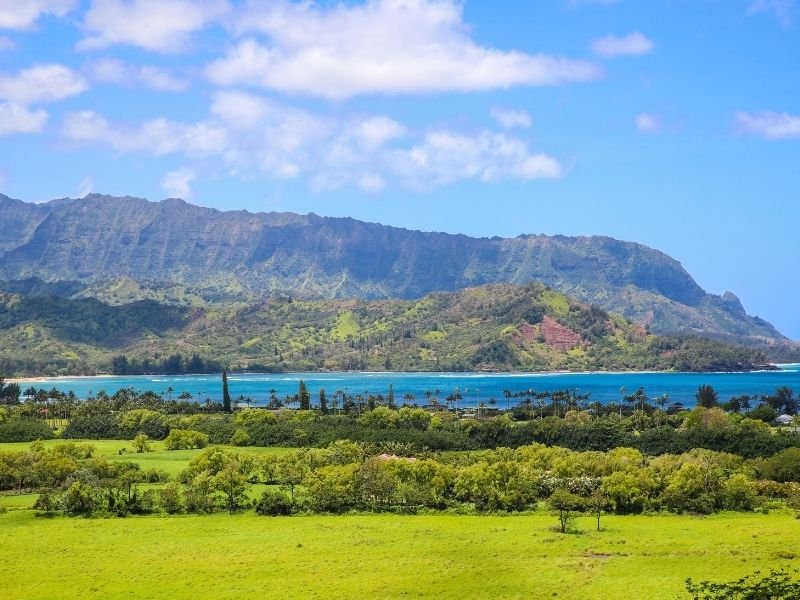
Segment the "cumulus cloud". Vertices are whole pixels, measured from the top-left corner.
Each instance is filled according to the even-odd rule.
[[[37,65],[21,71],[14,75],[0,72],[0,98],[21,104],[26,104],[57,101],[80,93],[87,89],[87,84],[83,76],[65,66],[56,64]]]
[[[433,130],[426,133],[422,142],[407,150],[396,151],[395,156],[400,172],[412,182],[424,187],[429,183],[440,185],[460,180],[474,180],[489,182],[510,178],[525,179],[558,178],[562,176],[562,167],[556,159],[543,154],[531,154],[523,141],[508,136],[484,130],[473,135],[467,135],[444,130]]]
[[[634,118],[635,125],[638,131],[645,133],[658,133],[661,129],[661,121],[659,117],[651,113],[640,113]]]
[[[458,133],[441,128],[419,133],[386,116],[353,114],[333,117],[315,114],[262,97],[239,91],[219,91],[213,98],[208,119],[190,124],[158,119],[133,124],[113,123],[91,110],[66,115],[62,135],[70,143],[106,146],[120,152],[141,152],[155,155],[174,154],[223,165],[231,175],[245,175],[249,172],[262,172],[278,178],[306,177],[312,189],[320,191],[349,185],[369,193],[378,193],[393,179],[415,188],[426,188],[466,179],[489,182],[507,179],[526,180],[561,177],[563,169],[557,159],[541,153],[531,152],[526,141],[508,134],[484,130],[471,133]]]
[[[157,156],[178,153],[201,157],[220,153],[226,147],[226,130],[211,122],[201,122],[190,124],[181,123],[162,118],[154,119],[132,126],[111,123],[94,111],[81,111],[67,114],[62,131],[64,138],[71,143],[80,144],[93,144],[105,146],[121,152],[146,152]]]
[[[592,43],[592,50],[598,55],[607,58],[612,58],[620,56],[636,56],[649,53],[654,47],[654,43],[638,31],[621,37],[610,35],[596,39]]]
[[[180,198],[188,200],[192,198],[192,189],[191,185],[197,174],[193,170],[184,167],[180,169],[168,172],[164,176],[161,181],[161,188],[171,197]]]
[[[230,8],[226,0],[93,0],[91,7],[86,13],[83,26],[89,35],[78,44],[80,49],[97,49],[119,44],[136,46],[153,51],[173,53],[183,51],[189,46],[192,34],[210,25],[228,14]]]
[[[497,107],[491,108],[491,115],[504,129],[523,128],[527,128],[531,126],[532,120],[529,114],[525,110],[508,109]]]
[[[283,92],[341,99],[364,93],[426,93],[456,91],[462,92],[486,90],[522,85],[550,85],[595,79],[601,75],[600,68],[588,62],[546,55],[493,49],[475,44],[462,18],[462,4],[453,0],[372,0],[353,6],[338,4],[324,8],[309,2],[298,3],[279,0],[270,3],[250,2],[236,20],[235,33],[251,36],[231,47],[225,56],[209,65],[206,71],[211,82],[220,85],[256,85]]]
[[[773,140],[800,138],[800,116],[783,113],[764,111],[752,113],[739,110],[734,117],[738,133],[753,135]]]
[[[135,86],[140,85],[154,90],[179,92],[188,89],[188,82],[176,77],[169,71],[161,67],[152,65],[138,66],[128,64],[113,58],[105,58],[89,64],[87,68],[90,77],[96,81],[128,86]]]
[[[789,28],[793,25],[796,9],[796,0],[753,0],[748,7],[748,14],[769,13],[773,14],[783,28]]]
[[[17,133],[33,133],[40,132],[44,127],[48,118],[47,112],[43,110],[31,110],[24,106],[10,102],[0,102],[0,136]]]
[[[64,16],[75,6],[75,0],[0,0],[0,28],[4,29],[25,30],[33,27],[41,16],[45,15]]]

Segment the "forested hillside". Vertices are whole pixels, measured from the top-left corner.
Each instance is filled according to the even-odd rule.
[[[114,372],[121,374],[215,370],[222,365],[257,371],[382,370],[432,371],[437,370],[522,370],[527,371],[607,369],[739,370],[760,367],[768,361],[759,350],[688,336],[656,336],[620,317],[581,303],[538,283],[525,285],[495,284],[448,293],[435,293],[418,300],[301,300],[278,296],[256,303],[220,303],[202,306],[165,304],[150,300],[110,306],[92,298],[31,297],[9,293],[0,294],[0,353],[5,373],[40,374]]]

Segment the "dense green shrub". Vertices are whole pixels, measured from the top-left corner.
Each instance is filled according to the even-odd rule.
[[[285,493],[267,488],[256,503],[254,508],[257,514],[267,516],[284,516],[292,514],[296,508],[291,500]]]
[[[124,432],[120,426],[119,419],[115,414],[102,414],[81,416],[77,416],[72,419],[62,433],[62,438],[73,439],[128,439],[128,435]]]
[[[123,414],[120,420],[120,428],[126,439],[131,439],[139,433],[143,433],[151,439],[163,439],[167,436],[169,429],[166,416],[156,411],[145,409],[134,409]]]
[[[0,423],[0,442],[27,442],[34,441],[38,439],[50,439],[54,437],[53,430],[42,420],[14,417]]]
[[[181,450],[207,447],[209,443],[209,436],[202,432],[190,430],[172,429],[165,439],[165,446],[167,450]]]

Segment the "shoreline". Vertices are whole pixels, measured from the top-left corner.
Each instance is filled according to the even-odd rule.
[[[311,378],[322,375],[365,376],[420,376],[503,377],[541,377],[565,375],[635,375],[658,374],[668,375],[673,374],[721,374],[779,372],[788,367],[800,367],[800,363],[777,363],[772,365],[773,369],[763,369],[719,371],[671,371],[667,370],[575,371],[562,370],[554,371],[393,371],[321,371],[311,372],[299,371],[273,372],[229,372],[228,376],[268,376],[281,377],[302,375]],[[222,373],[194,373],[190,374],[163,374],[117,375],[109,374],[19,377],[5,379],[7,383],[25,384],[44,383],[55,381],[72,380],[127,378],[179,378],[202,377],[219,377]]]

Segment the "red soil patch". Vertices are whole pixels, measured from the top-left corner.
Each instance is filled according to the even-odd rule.
[[[569,350],[580,344],[582,340],[581,336],[570,329],[560,324],[548,316],[545,316],[541,325],[542,332],[546,342],[549,346],[563,350]]]

